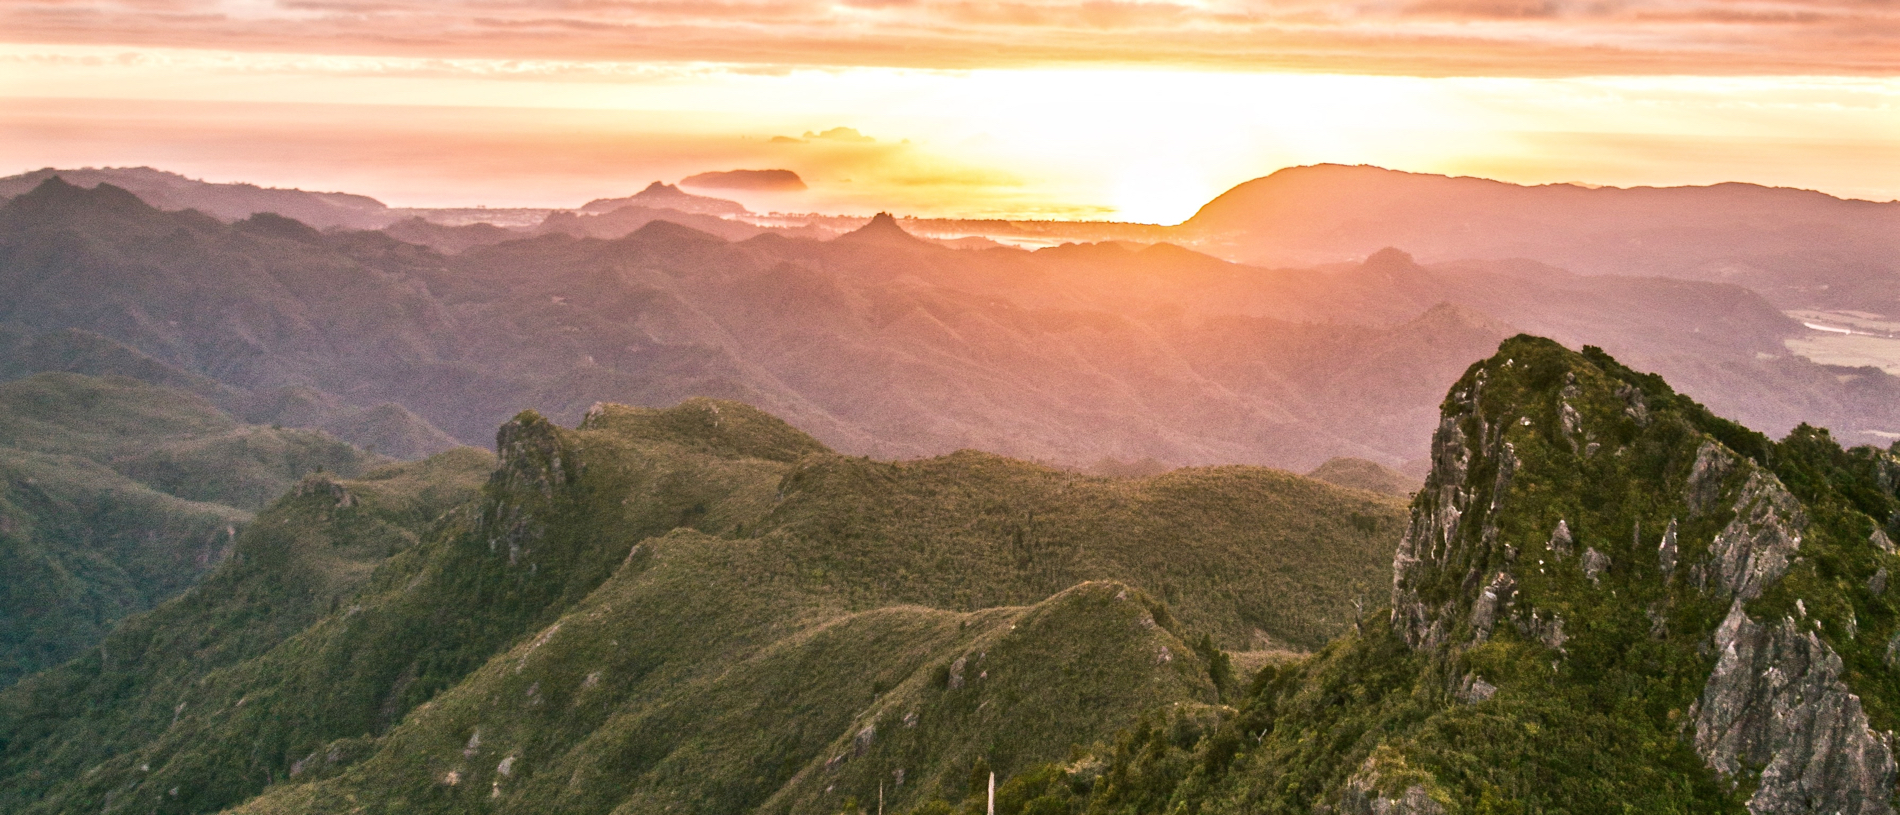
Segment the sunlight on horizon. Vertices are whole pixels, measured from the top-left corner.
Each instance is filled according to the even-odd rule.
[[[0,115],[5,172],[84,164],[147,164],[211,179],[362,192],[396,205],[570,206],[707,170],[785,168],[798,172],[812,188],[797,195],[717,192],[764,211],[897,212],[928,216],[1083,217],[1176,223],[1231,186],[1287,166],[1328,162],[1489,177],[1520,183],[1584,182],[1621,186],[1754,182],[1884,200],[1899,197],[1900,79],[1782,77],[1511,79],[1200,72],[1153,69],[922,70],[877,68],[766,70],[753,66],[449,60],[96,47],[0,45],[0,96],[14,99]],[[836,126],[854,128],[864,140],[821,136]],[[277,105],[272,116],[243,115],[259,105]]]

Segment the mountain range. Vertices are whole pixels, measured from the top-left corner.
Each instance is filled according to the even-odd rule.
[[[66,182],[90,188],[105,183],[129,191],[155,207],[168,210],[194,210],[228,221],[240,220],[261,212],[273,213],[320,228],[342,227],[375,228],[389,224],[388,206],[373,198],[354,194],[260,187],[252,184],[210,183],[147,167],[126,168],[44,169],[0,179],[0,198],[13,198],[27,193],[51,178],[58,177]]]
[[[76,331],[116,344],[119,357],[141,357],[234,390],[260,408],[234,411],[250,421],[272,421],[269,405],[309,405],[295,424],[354,434],[353,422],[378,433],[342,437],[404,457],[486,440],[488,430],[524,406],[570,423],[595,401],[661,406],[698,394],[737,399],[769,409],[839,450],[890,457],[932,455],[968,447],[1065,464],[1149,458],[1172,464],[1259,463],[1304,471],[1341,454],[1394,465],[1422,461],[1442,384],[1506,336],[1528,330],[1574,345],[1593,344],[1664,375],[1717,410],[1777,434],[1804,422],[1833,425],[1845,440],[1873,441],[1900,428],[1896,380],[1877,369],[1826,367],[1789,354],[1782,341],[1805,330],[1758,293],[1732,283],[1574,273],[1523,259],[1421,264],[1404,251],[1378,251],[1360,263],[1294,270],[1238,265],[1173,245],[1075,244],[1043,249],[952,250],[908,234],[888,216],[832,241],[793,237],[733,221],[640,208],[635,231],[611,240],[498,230],[452,254],[401,240],[407,232],[321,231],[265,213],[230,223],[190,212],[163,212],[108,184],[90,190],[50,180],[0,208],[0,271],[17,297],[0,309],[0,326],[24,349]],[[735,231],[726,238],[679,225],[696,217]],[[61,368],[58,354],[42,354],[27,369]],[[626,209],[571,220],[625,218]]]
[[[1855,309],[1881,314],[1900,313],[1900,202],[1844,200],[1813,191],[1735,183],[1698,187],[1598,188],[1565,183],[1528,187],[1485,179],[1399,172],[1370,166],[1320,165],[1285,169],[1237,186],[1213,200],[1177,229],[1200,239],[1202,249],[1249,263],[1284,267],[1350,261],[1394,245],[1430,262],[1521,257],[1587,275],[1653,276],[1738,284],[1758,292],[1781,308]]]
[[[968,235],[1090,237],[1031,251],[893,216],[752,223],[738,205],[664,186],[522,221],[476,223],[339,194],[205,184],[150,170],[46,171],[0,182],[0,560],[0,810],[25,813],[648,812],[977,815],[994,772],[1001,815],[1741,812],[1888,815],[1895,804],[1900,612],[1889,590],[1900,546],[1900,388],[1883,370],[1823,365],[1788,352],[1803,310],[1849,310],[1872,325],[1893,312],[1896,206],[1744,185],[1636,190],[1541,187],[1321,165],[1238,186],[1180,226],[965,222]]]
[[[992,772],[999,814],[1327,812],[1367,815],[1529,812],[1891,813],[1900,614],[1888,586],[1900,560],[1900,459],[1892,449],[1840,447],[1825,430],[1804,426],[1775,443],[1603,354],[1520,334],[1463,372],[1443,400],[1429,474],[1406,510],[1395,498],[1256,467],[1197,468],[1144,478],[1101,478],[975,452],[895,463],[839,455],[779,420],[739,403],[696,398],[665,410],[598,405],[572,430],[525,411],[500,427],[497,459],[467,448],[346,478],[309,475],[237,535],[233,554],[199,587],[123,623],[94,650],[0,692],[0,802],[16,812],[841,812],[982,813]]]
[[[601,405],[572,430],[525,412],[499,430],[500,462],[467,448],[345,479],[310,475],[238,534],[233,555],[197,588],[123,624],[88,654],[0,692],[0,802],[11,812],[331,811],[459,811],[486,806],[567,813],[670,808],[679,811],[836,811],[843,784],[865,799],[883,778],[892,805],[963,793],[971,760],[1021,767],[1061,759],[1073,745],[1108,738],[1151,708],[1212,711],[1240,689],[1234,667],[1277,661],[1322,644],[1353,624],[1355,603],[1376,596],[1404,511],[1397,499],[1256,467],[1205,468],[1134,480],[1093,477],[975,452],[898,463],[839,456],[786,424],[739,403],[694,399],[666,411]]]

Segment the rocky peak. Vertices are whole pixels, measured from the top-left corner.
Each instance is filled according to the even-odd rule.
[[[1753,813],[1890,813],[1896,774],[1891,738],[1878,731],[1863,694],[1886,691],[1884,681],[1858,688],[1855,669],[1884,673],[1888,641],[1900,642],[1899,618],[1882,594],[1894,554],[1883,531],[1890,518],[1854,515],[1813,466],[1800,472],[1801,495],[1828,508],[1819,515],[1767,465],[1794,456],[1712,415],[1656,379],[1630,371],[1593,348],[1577,354],[1547,340],[1522,336],[1505,341],[1495,356],[1473,366],[1450,390],[1432,445],[1433,470],[1418,495],[1394,560],[1391,630],[1414,651],[1445,663],[1449,696],[1468,705],[1513,692],[1511,676],[1478,676],[1463,655],[1481,647],[1532,647],[1559,682],[1575,659],[1598,673],[1634,651],[1675,654],[1700,692],[1671,701],[1688,711],[1678,728],[1709,769],[1736,789],[1754,785],[1748,807]],[[1814,457],[1860,468],[1855,482],[1876,483],[1887,453],[1828,449]],[[1397,806],[1403,795],[1376,796],[1362,789],[1367,806]],[[1630,665],[1620,670],[1663,678],[1665,667]],[[1855,507],[1892,506],[1859,496]],[[1861,633],[1878,618],[1882,631]]]
[[[500,458],[500,465],[495,476],[498,486],[511,491],[532,491],[551,498],[555,490],[568,482],[577,463],[574,456],[564,442],[561,429],[535,411],[529,410],[517,415],[498,430],[496,447]]]
[[[891,247],[934,247],[935,245],[914,236],[905,231],[889,212],[880,212],[863,227],[838,237],[834,241],[849,244],[858,244]]]

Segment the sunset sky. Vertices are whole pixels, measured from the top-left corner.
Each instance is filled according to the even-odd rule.
[[[1109,218],[1174,223],[1229,186],[1288,165],[1333,162],[1490,177],[1525,183],[1696,184],[1741,180],[1886,201],[1900,196],[1900,3],[1871,0],[1480,0],[1088,2],[569,0],[9,0],[0,7],[0,175],[48,166],[150,165],[212,180],[362,192],[396,205],[570,206],[707,170],[789,168],[812,186],[798,194],[727,194],[762,210]]]

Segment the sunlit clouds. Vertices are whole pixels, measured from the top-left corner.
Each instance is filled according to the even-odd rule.
[[[1542,183],[1662,185],[1749,181],[1887,201],[1900,191],[1900,4],[1849,0],[1363,0],[1183,0],[1179,2],[939,2],[935,0],[452,0],[18,0],[0,6],[0,172],[59,166],[147,164],[215,180],[359,191],[396,204],[569,206],[712,170],[783,169],[798,173],[808,190],[730,193],[758,210],[1179,221],[1229,186],[1289,165],[1334,162]]]
[[[95,0],[13,0],[0,9],[0,27],[13,42],[127,45],[396,56],[654,61],[936,68],[1021,68],[1096,64],[1427,75],[1470,74],[1533,76],[1619,73],[1880,74],[1900,69],[1900,5],[1860,0],[1236,0],[1021,2],[970,0]]]
[[[396,203],[568,206],[705,171],[778,168],[796,171],[811,187],[802,193],[733,193],[755,208],[785,211],[905,212],[933,215],[1114,218],[1173,223],[1231,185],[1296,163],[1367,163],[1416,171],[1482,175],[1526,183],[1694,184],[1742,180],[1886,200],[1900,195],[1900,82],[1892,79],[1739,77],[1445,78],[1114,69],[936,71],[884,68],[758,70],[750,65],[605,63],[279,54],[70,46],[4,46],[0,53],[10,103],[0,115],[0,159],[16,170],[52,165],[150,164],[210,178],[366,192]]]

